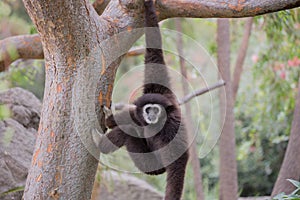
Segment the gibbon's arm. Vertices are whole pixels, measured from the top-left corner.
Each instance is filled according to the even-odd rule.
[[[140,125],[139,121],[135,118],[136,106],[134,105],[128,105],[119,112],[113,115],[111,113],[110,115],[106,117],[106,121],[105,122],[107,127],[111,129],[117,126],[121,125],[125,125],[140,126]]]
[[[145,37],[146,41],[145,64],[145,69],[144,78],[145,76],[144,85],[144,94],[151,93],[158,93],[163,94],[170,93],[170,79],[168,75],[167,67],[165,65],[162,48],[162,41],[156,13],[155,8],[153,4],[153,0],[149,0],[144,2],[145,8]]]
[[[120,125],[122,126],[117,126],[112,129],[111,131],[104,135],[100,135],[100,137],[97,142],[95,141],[101,152],[105,154],[111,153],[117,150],[126,144],[126,142],[129,136],[128,135],[127,131],[134,131],[134,129],[132,129],[131,125]]]

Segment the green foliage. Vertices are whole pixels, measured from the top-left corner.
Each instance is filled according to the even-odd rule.
[[[258,57],[253,59],[254,66],[251,70],[252,76],[248,73],[242,79],[249,83],[240,88],[235,109],[236,121],[236,134],[238,149],[238,160],[239,184],[242,189],[242,196],[246,196],[267,195],[271,193],[273,185],[276,180],[283,158],[290,132],[292,119],[294,110],[297,85],[300,74],[300,50],[297,48],[300,41],[299,28],[299,10],[292,10],[275,13],[256,18],[256,23],[257,27],[263,27],[266,34],[266,40],[259,30],[253,32],[255,41],[267,41],[257,45]]]
[[[35,60],[37,61],[30,60],[26,60],[28,61],[20,62],[16,62],[12,64],[9,71],[0,74],[0,81],[5,83],[6,87],[9,88],[17,87],[21,87],[33,93],[40,99],[42,99],[44,90],[45,79],[44,70],[44,63],[43,61]]]
[[[300,182],[294,180],[288,179],[286,179],[290,182],[297,188],[290,194],[281,193],[277,195],[272,199],[275,200],[300,200]]]

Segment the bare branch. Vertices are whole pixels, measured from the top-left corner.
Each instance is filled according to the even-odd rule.
[[[196,0],[188,0],[184,1],[176,0],[169,1],[157,0],[156,5],[159,15],[160,21],[167,18],[178,17],[210,18],[211,17],[226,18],[241,17],[254,16],[278,11],[288,9],[295,8],[300,6],[300,0],[272,0],[274,1],[264,0],[256,1],[258,0],[239,1],[237,2],[233,0],[216,1]],[[25,35],[16,37],[8,38],[0,42],[0,72],[8,68],[9,65],[14,61],[20,58],[43,58],[42,46],[39,42],[40,38],[36,35],[29,36]],[[97,0],[92,4],[99,15],[103,12],[107,5],[113,3],[109,0]],[[9,44],[19,53],[12,56],[8,53],[5,43]],[[129,56],[134,55],[141,55],[141,50],[136,53],[130,53]],[[119,22],[115,22],[115,26],[120,29],[122,28],[117,26]],[[107,13],[112,14],[112,12],[108,12],[104,15],[107,17]]]
[[[40,38],[37,34],[33,34],[35,35],[26,35],[10,37],[0,41],[0,72],[6,70],[11,63],[16,60],[20,58],[29,59],[40,59],[44,58],[43,50]]]
[[[240,48],[239,47],[239,51],[235,66],[234,71],[232,86],[233,90],[233,100],[235,101],[239,85],[241,75],[243,70],[243,66],[245,59],[248,47],[249,39],[250,38],[253,21],[253,20],[252,16],[251,18],[248,18],[245,25],[245,30]]]
[[[163,19],[175,17],[182,17],[205,18],[237,18],[255,16],[275,12],[282,10],[290,9],[295,8],[300,6],[300,0],[272,0],[274,1],[266,0],[249,0],[245,1],[227,0],[210,1],[204,0],[188,0],[184,1],[178,0],[167,1],[161,0],[157,0],[156,2],[160,15],[160,19]]]
[[[182,105],[188,102],[195,97],[199,96],[215,89],[225,85],[226,83],[222,80],[219,81],[219,82],[212,86],[205,88],[197,90],[187,95],[181,100],[179,101],[179,105]]]

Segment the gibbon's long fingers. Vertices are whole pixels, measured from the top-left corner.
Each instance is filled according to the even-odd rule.
[[[103,111],[105,115],[105,119],[107,119],[110,115],[111,117],[112,113],[111,109],[110,109],[106,106],[104,106],[103,109]]]

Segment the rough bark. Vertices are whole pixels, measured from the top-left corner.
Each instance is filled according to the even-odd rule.
[[[272,192],[272,196],[274,196],[279,193],[284,192],[287,194],[291,193],[296,188],[286,179],[291,179],[299,181],[300,177],[300,147],[299,149],[300,143],[300,80],[299,78],[298,88],[298,92],[294,113],[292,124],[292,127],[289,140],[288,145],[283,162],[281,166],[279,174]]]
[[[189,133],[190,146],[189,150],[190,154],[190,160],[193,172],[194,183],[196,194],[196,199],[199,200],[204,200],[204,195],[202,182],[202,178],[200,166],[200,160],[197,151],[197,147],[195,135],[191,134],[195,132],[194,131],[191,112],[192,114],[192,112],[190,104],[185,104],[185,115],[188,133]],[[183,57],[184,56],[183,51],[183,41],[181,35],[179,34],[177,37],[177,51],[180,58],[180,67],[182,78],[182,82],[183,92],[185,96],[189,93],[189,88],[187,83],[186,80],[188,80],[187,71],[185,61]],[[182,25],[180,19],[176,19],[175,23],[176,27],[176,29],[179,33],[182,33]]]
[[[46,67],[46,78],[44,98],[41,120],[38,135],[30,169],[28,176],[24,193],[24,199],[89,199],[90,197],[93,181],[97,166],[97,160],[87,150],[81,141],[79,135],[75,130],[74,117],[72,114],[72,90],[74,86],[74,72],[80,68],[85,58],[97,42],[95,32],[96,26],[91,24],[94,20],[91,15],[93,13],[84,1],[78,1],[68,2],[24,0],[25,6],[31,18],[36,25],[42,41],[45,55]]]
[[[225,94],[221,92],[220,98],[221,114],[221,122],[224,118],[224,125],[223,125],[219,143],[220,161],[220,185],[219,192],[220,200],[236,200],[238,197],[237,168],[236,157],[236,150],[234,126],[234,105],[232,97],[232,87],[230,75],[230,44],[229,19],[218,19],[217,23],[218,25],[217,29],[218,61],[218,65],[220,73],[223,79],[226,83],[225,90]]]
[[[261,1],[253,0],[237,0],[221,0],[217,1],[197,0],[189,0],[185,1],[177,0],[169,1],[165,0],[156,1],[160,15],[160,18],[163,19],[175,17],[182,17],[205,18],[235,18],[255,16],[268,13],[275,12],[282,10],[294,8],[300,6],[300,0],[272,0],[274,1],[266,0],[259,0]]]
[[[251,18],[248,18],[245,25],[245,29],[241,44],[239,50],[238,55],[235,66],[234,70],[232,86],[233,88],[233,100],[235,103],[237,93],[239,86],[241,76],[246,55],[248,47],[249,40],[250,38],[253,21],[253,20],[252,16]]]
[[[101,15],[110,1],[111,0],[95,0],[93,4],[93,6],[98,14]]]

